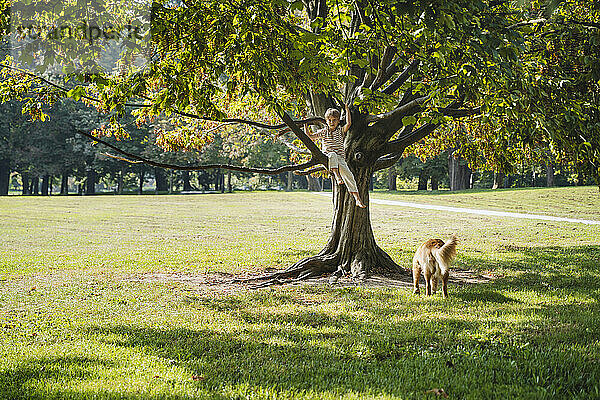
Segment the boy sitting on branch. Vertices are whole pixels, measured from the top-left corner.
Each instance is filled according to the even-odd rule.
[[[351,125],[351,115],[348,106],[345,105],[346,122],[344,126],[340,126],[340,111],[334,108],[328,109],[325,114],[325,118],[327,126],[313,134],[309,130],[308,124],[305,124],[305,132],[313,141],[321,137],[322,140],[324,152],[328,157],[328,167],[339,185],[345,184],[348,190],[354,197],[358,207],[365,208],[366,206],[362,201],[359,195],[356,182],[353,174],[347,164],[345,158],[344,143],[345,137]]]

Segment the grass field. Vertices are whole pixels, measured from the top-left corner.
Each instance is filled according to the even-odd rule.
[[[149,272],[210,273],[246,273],[284,267],[305,256],[316,253],[325,244],[331,220],[331,200],[310,193],[259,192],[218,195],[171,196],[21,197],[0,198],[0,398],[251,399],[391,399],[436,398],[426,391],[442,387],[451,399],[573,398],[600,399],[600,226],[454,214],[373,204],[372,222],[379,243],[399,263],[408,267],[416,246],[429,237],[445,237],[454,231],[462,238],[455,268],[491,274],[497,279],[487,284],[450,286],[450,298],[420,298],[403,289],[380,288],[284,287],[226,295],[200,295],[192,285],[183,282],[135,279]],[[600,219],[597,187],[490,191],[449,194],[374,193],[373,197],[458,206],[550,214],[560,216]]]

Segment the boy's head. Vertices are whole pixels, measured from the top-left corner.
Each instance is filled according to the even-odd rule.
[[[326,111],[325,115],[325,119],[328,126],[331,130],[334,130],[338,125],[340,121],[340,115],[341,117],[340,111],[334,108],[330,108]]]

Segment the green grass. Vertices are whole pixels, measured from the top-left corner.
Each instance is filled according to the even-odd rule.
[[[452,214],[373,204],[372,219],[378,242],[398,262],[408,267],[415,248],[428,237],[445,237],[454,231],[462,238],[455,268],[491,273],[497,278],[489,284],[449,286],[450,298],[419,298],[402,289],[286,287],[227,295],[203,295],[185,282],[132,280],[143,272],[217,272],[244,273],[285,266],[320,249],[326,241],[331,219],[330,199],[310,193],[257,193],[223,195],[118,197],[114,196],[51,198],[20,197],[0,198],[0,365],[0,398],[251,399],[393,399],[434,398],[425,391],[442,387],[452,399],[573,398],[600,398],[600,226]],[[565,195],[564,188],[456,194],[428,195],[428,202],[476,196],[478,204],[535,204],[537,211],[551,209],[560,216],[572,216],[571,205],[563,206],[555,200]],[[595,216],[598,209],[587,209],[583,203],[592,192],[579,189],[574,195],[581,216]],[[415,195],[407,195],[410,201],[422,201]]]
[[[592,186],[574,187],[546,188],[531,188],[488,190],[480,189],[452,192],[447,190],[437,191],[417,191],[377,192],[374,197],[378,198],[457,207],[478,208],[524,213],[542,214],[575,218],[587,218],[600,220],[600,194],[598,188]]]

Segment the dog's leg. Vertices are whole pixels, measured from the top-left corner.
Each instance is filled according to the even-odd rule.
[[[449,271],[446,271],[442,276],[442,287],[444,299],[448,297],[447,288],[447,283],[449,275]]]
[[[438,286],[439,278],[439,274],[436,273],[432,275],[432,294],[436,294]]]
[[[413,271],[412,269],[413,274],[413,278],[414,294],[415,294],[419,295],[420,293],[419,283],[421,272],[421,268],[419,264],[417,263],[413,263]]]
[[[426,296],[431,296],[431,291],[432,287],[431,283],[432,275],[426,270],[425,269],[424,274],[426,286]]]

